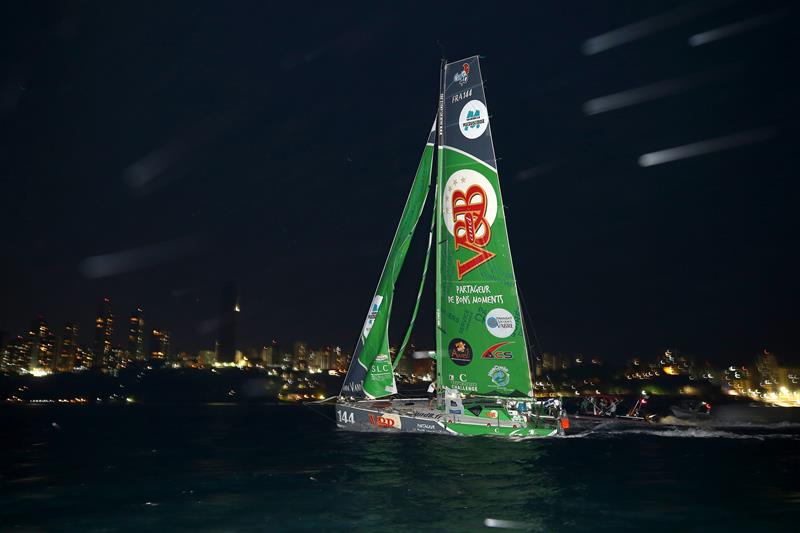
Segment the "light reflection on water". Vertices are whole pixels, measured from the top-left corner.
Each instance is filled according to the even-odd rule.
[[[742,528],[789,524],[790,511],[797,511],[799,486],[795,476],[800,458],[796,440],[800,428],[786,428],[779,435],[762,428],[758,439],[687,433],[687,439],[640,434],[511,442],[495,439],[336,432],[331,422],[301,407],[253,406],[134,406],[119,407],[56,406],[31,410],[21,406],[3,407],[0,522],[17,529],[101,531],[140,531],[144,529],[251,530],[355,529],[392,530],[475,530],[490,525],[540,531],[630,530],[644,527],[653,530]]]

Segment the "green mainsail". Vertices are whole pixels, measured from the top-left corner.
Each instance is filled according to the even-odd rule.
[[[437,250],[437,385],[440,395],[443,388],[456,389],[467,395],[518,397],[532,397],[533,391],[526,338],[524,332],[488,115],[478,56],[445,65],[440,99],[439,160],[437,182]]]
[[[374,296],[352,358],[341,392],[341,396],[375,398],[387,396],[397,392],[389,346],[388,330],[391,313],[395,284],[399,275],[415,229],[423,210],[430,186],[433,157],[434,128],[430,133],[398,226]]]

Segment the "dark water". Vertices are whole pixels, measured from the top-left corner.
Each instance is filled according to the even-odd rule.
[[[796,529],[800,509],[800,428],[789,426],[751,428],[744,433],[699,431],[618,434],[517,442],[483,438],[356,434],[336,431],[330,421],[298,406],[130,406],[110,407],[39,406],[0,406],[2,425],[0,523],[1,531],[158,531],[181,530],[222,531],[345,530],[484,530],[487,523],[538,531],[756,531]]]

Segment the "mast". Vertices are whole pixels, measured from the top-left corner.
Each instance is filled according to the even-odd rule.
[[[444,80],[446,64],[446,59],[442,56],[440,65],[439,88],[439,106],[437,120],[437,162],[436,193],[434,209],[434,222],[436,229],[436,312],[435,323],[436,329],[436,349],[435,353],[436,375],[436,391],[438,397],[443,397],[442,361],[444,355],[439,348],[442,344],[442,303],[441,270],[441,246],[443,245],[441,216],[442,210],[441,200],[443,184],[443,155],[445,120],[444,113],[444,95],[445,89]]]

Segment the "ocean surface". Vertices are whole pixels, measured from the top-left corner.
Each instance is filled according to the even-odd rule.
[[[511,441],[480,437],[471,438],[353,433],[336,430],[330,409],[321,414],[301,406],[265,405],[133,405],[109,406],[0,406],[0,484],[0,531],[415,531],[471,531],[506,528],[534,531],[795,531],[800,523],[800,426],[785,424],[724,431],[696,430],[630,431],[541,440]]]

